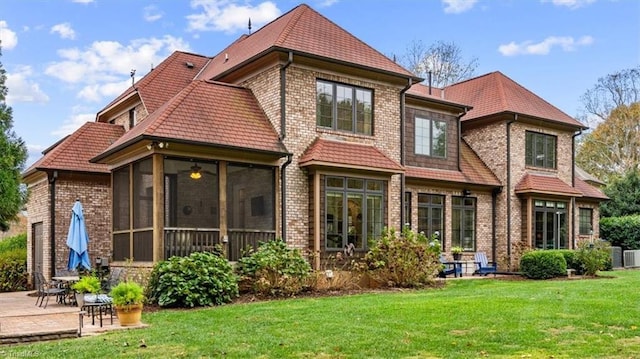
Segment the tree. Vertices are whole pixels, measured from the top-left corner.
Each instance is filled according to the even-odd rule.
[[[606,187],[604,192],[611,200],[601,204],[600,209],[600,215],[603,217],[620,217],[640,214],[640,171],[633,169],[627,172],[624,176],[615,180]]]
[[[633,103],[640,101],[640,66],[635,68],[625,69],[599,78],[597,83],[581,97],[584,109],[587,115],[585,120],[588,124],[594,122],[588,119],[589,116],[595,116],[596,121],[602,121],[608,118],[612,110],[618,107],[625,105],[629,106]]]
[[[420,77],[427,79],[430,71],[431,75],[431,84],[435,87],[443,87],[469,78],[474,75],[478,65],[478,59],[474,57],[467,62],[463,61],[461,49],[453,42],[438,41],[427,48],[422,41],[415,41],[408,46],[407,51],[402,60],[403,65]]]
[[[24,204],[26,197],[24,192],[20,190],[21,182],[21,173],[27,158],[27,150],[25,144],[22,139],[18,137],[13,130],[12,109],[6,103],[6,97],[8,90],[5,85],[6,77],[6,72],[0,62],[0,176],[0,229],[6,231],[9,227],[9,222],[14,219]]]
[[[621,105],[612,111],[604,122],[599,123],[595,129],[583,137],[579,144],[576,156],[576,164],[591,174],[607,183],[629,171],[638,169],[640,164],[640,101],[629,105]]]

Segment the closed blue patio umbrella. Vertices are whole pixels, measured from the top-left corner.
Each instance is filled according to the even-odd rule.
[[[88,250],[88,244],[89,240],[86,228],[83,212],[83,208],[80,201],[77,199],[72,209],[71,220],[66,244],[70,249],[68,264],[68,270],[76,270],[80,265],[86,269],[90,271],[91,267]]]

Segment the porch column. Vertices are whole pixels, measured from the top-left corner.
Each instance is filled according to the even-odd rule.
[[[153,171],[153,259],[154,263],[164,260],[164,162],[163,155],[157,153],[153,155],[152,161]]]
[[[220,240],[225,252],[228,256],[229,248],[228,228],[227,205],[227,161],[219,161],[218,169],[219,173],[219,219],[220,236]]]

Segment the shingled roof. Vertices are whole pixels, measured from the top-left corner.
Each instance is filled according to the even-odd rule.
[[[460,165],[460,171],[456,171],[439,169],[419,167],[407,166],[405,176],[409,178],[423,179],[447,182],[455,182],[465,184],[471,184],[497,187],[502,185],[495,175],[477,155],[464,140],[461,140],[460,151],[461,158]]]
[[[407,78],[420,79],[390,59],[320,14],[305,4],[301,4],[250,35],[244,35],[214,57],[199,78],[204,79],[215,79],[222,74],[226,73],[254,59],[274,50],[289,51],[299,54],[322,58],[359,67],[364,67],[377,72],[383,72]]]
[[[511,79],[500,72],[496,71],[448,86],[444,90],[446,99],[462,103],[469,104],[474,107],[462,118],[463,122],[503,113],[512,113],[529,116],[578,128],[586,128],[584,125]]]
[[[148,113],[152,113],[174,96],[191,82],[211,58],[205,56],[189,53],[179,51],[175,51],[155,68],[132,86],[126,90],[98,113],[98,117],[102,113],[123,100],[127,98],[137,91]]]
[[[571,185],[567,184],[555,176],[550,176],[531,174],[529,173],[524,175],[515,188],[515,193],[519,194],[528,193],[540,193],[565,196],[580,197],[583,195],[581,191],[572,187]]]
[[[287,154],[286,149],[250,90],[236,86],[208,81],[194,81],[177,95],[124,135],[93,160],[98,161],[112,153],[146,138],[166,139],[171,141],[221,147],[243,149],[247,151],[269,152],[275,154]]]
[[[91,163],[89,160],[103,151],[124,134],[124,130],[122,126],[117,125],[93,122],[87,122],[73,133],[44,152],[42,157],[33,164],[24,172],[23,177],[38,171],[49,170],[60,170],[95,173],[111,173],[105,164]]]
[[[302,167],[314,165],[349,168],[354,169],[374,170],[376,171],[398,173],[403,172],[403,168],[395,161],[391,159],[374,146],[357,143],[317,138],[316,138],[299,159],[299,166]]]
[[[604,194],[601,190],[596,187],[591,185],[577,176],[575,178],[575,188],[582,193],[583,198],[596,200],[601,201],[607,200],[610,198]]]

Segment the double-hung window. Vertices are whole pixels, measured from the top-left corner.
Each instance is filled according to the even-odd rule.
[[[537,167],[555,169],[556,167],[556,144],[557,140],[556,136],[528,131],[526,133],[526,147],[525,151],[526,155],[526,165]]]
[[[372,90],[348,85],[317,80],[316,108],[317,116],[317,126],[327,128],[367,135],[371,135],[373,128],[373,112],[372,108],[373,100],[373,94]]]
[[[590,208],[579,208],[579,235],[589,235],[593,234],[593,210]]]
[[[435,157],[446,157],[446,138],[447,126],[445,121],[440,121],[416,117],[415,120],[415,153],[417,154]]]

